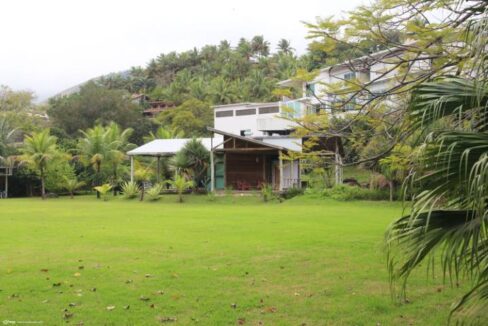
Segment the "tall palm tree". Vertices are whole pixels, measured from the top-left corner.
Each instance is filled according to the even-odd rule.
[[[104,162],[108,151],[107,141],[105,128],[100,125],[96,126],[85,131],[80,131],[83,137],[79,140],[78,145],[78,149],[80,153],[81,158],[85,165],[91,165],[96,174],[96,185],[101,185],[100,174],[101,170],[102,162]],[[100,198],[100,195],[97,191],[97,198]]]
[[[289,41],[285,39],[281,39],[278,43],[277,45],[277,49],[278,49],[280,53],[287,54],[292,54],[294,50],[294,49],[291,45],[290,41]]]
[[[105,128],[106,130],[104,135],[105,139],[106,147],[106,160],[111,164],[112,172],[112,181],[113,191],[114,197],[117,192],[118,176],[117,172],[120,165],[126,158],[125,152],[133,145],[129,143],[129,137],[133,134],[133,129],[129,128],[122,130],[118,124],[112,122]]]
[[[264,38],[261,34],[256,36],[255,35],[251,41],[251,48],[254,54],[259,56],[264,57],[268,56],[270,52],[269,46],[269,42],[264,40]]]
[[[32,168],[38,172],[41,180],[41,191],[42,199],[45,199],[45,185],[46,171],[50,162],[59,154],[57,150],[56,137],[50,135],[49,129],[46,129],[42,131],[26,137],[22,148],[23,157],[26,162],[31,165]]]
[[[386,240],[388,251],[388,266],[393,280],[400,279],[406,282],[411,272],[423,262],[440,257],[443,272],[456,280],[462,274],[472,279],[474,285],[453,308],[451,317],[473,317],[472,321],[485,326],[488,322],[488,232],[488,83],[458,78],[448,78],[420,85],[414,92],[408,114],[414,129],[430,130],[426,138],[420,166],[411,176],[411,182],[406,183],[413,198],[411,213],[394,222],[387,233]],[[436,129],[440,125],[453,127]]]

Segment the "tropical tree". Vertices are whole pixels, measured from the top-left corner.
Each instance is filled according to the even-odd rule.
[[[294,50],[291,46],[291,42],[285,39],[281,39],[278,43],[277,45],[277,49],[278,49],[280,53],[287,54],[292,54]]]
[[[406,145],[397,145],[394,149],[390,155],[384,158],[379,161],[382,173],[387,179],[389,184],[390,192],[390,201],[393,201],[394,194],[395,188],[395,183],[402,183],[406,178],[411,167],[412,158],[410,157],[412,154],[412,150],[410,146]]]
[[[112,122],[106,128],[105,134],[104,136],[107,149],[106,150],[106,160],[110,163],[112,172],[112,181],[113,191],[114,197],[116,194],[116,187],[119,181],[117,172],[121,163],[127,158],[125,152],[133,145],[129,143],[129,138],[133,132],[132,128],[128,128],[123,130],[116,123]]]
[[[168,183],[176,189],[178,196],[178,200],[181,204],[183,201],[183,192],[193,187],[194,185],[193,181],[189,180],[187,180],[184,176],[177,174],[174,180],[171,180],[167,181]]]
[[[264,40],[264,38],[261,34],[256,36],[255,35],[251,41],[251,47],[253,54],[258,56],[261,57],[265,57],[269,55],[270,51],[269,46],[269,42]]]
[[[237,99],[237,92],[235,88],[233,83],[228,81],[221,77],[219,77],[212,80],[210,87],[210,91],[213,103],[216,104],[229,104],[233,102]]]
[[[79,180],[75,177],[76,178],[69,178],[65,176],[64,176],[63,180],[62,185],[69,193],[70,194],[70,198],[73,199],[74,197],[74,192],[78,189],[85,185],[85,182],[81,181],[77,181]]]
[[[205,182],[209,165],[210,157],[210,153],[199,139],[194,138],[187,142],[181,150],[175,157],[174,163],[180,174],[186,172],[187,176],[192,178],[194,186],[197,187],[205,186]]]
[[[57,141],[56,137],[50,135],[49,128],[42,131],[25,137],[22,149],[23,158],[29,165],[29,166],[39,174],[41,182],[41,191],[42,199],[46,198],[45,186],[46,172],[50,163],[59,155],[57,148]]]
[[[146,167],[142,165],[138,164],[136,167],[134,175],[136,180],[141,183],[140,190],[140,201],[144,201],[145,191],[145,182],[149,181],[154,173],[150,167]]]
[[[145,136],[144,139],[145,142],[149,142],[158,139],[166,139],[183,138],[184,136],[184,131],[176,129],[177,128],[166,128],[162,126],[160,126],[154,134],[151,130],[148,136]]]
[[[87,165],[91,165],[95,173],[96,185],[101,184],[101,170],[102,164],[105,160],[109,149],[108,148],[106,133],[105,127],[98,125],[85,131],[81,130],[80,131],[83,137],[79,140],[78,145],[78,149],[80,153],[81,160]],[[97,191],[97,198],[100,198],[100,195]]]
[[[388,246],[388,265],[393,280],[402,279],[405,285],[412,271],[425,261],[440,257],[443,273],[455,279],[463,275],[472,279],[474,285],[453,308],[451,316],[482,325],[488,323],[488,295],[488,204],[488,85],[485,80],[471,80],[459,78],[446,78],[419,85],[413,92],[412,103],[407,111],[413,129],[431,131],[426,136],[420,161],[420,167],[410,176],[411,180],[406,183],[407,189],[413,196],[411,213],[394,222],[387,233],[386,242]],[[436,125],[451,126],[436,129]],[[447,120],[450,124],[438,124]]]
[[[12,127],[9,121],[10,120],[5,117],[0,117],[0,159],[5,158],[10,154],[11,150],[11,146],[14,140],[14,135],[17,129]]]
[[[112,187],[113,186],[107,183],[99,186],[94,187],[94,190],[98,191],[96,192],[102,195],[104,201],[107,201],[108,199],[108,198],[107,194],[111,191]]]

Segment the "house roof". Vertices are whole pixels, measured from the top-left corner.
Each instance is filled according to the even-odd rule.
[[[302,144],[301,139],[297,138],[285,137],[250,137],[242,136],[219,130],[209,127],[207,127],[208,130],[221,135],[243,140],[249,142],[279,150],[301,152],[302,148]]]
[[[263,107],[274,106],[279,105],[279,102],[274,102],[258,103],[254,103],[244,102],[242,103],[238,103],[219,105],[213,106],[213,109],[232,108],[237,107]]]
[[[406,43],[401,46],[397,46],[392,48],[379,51],[366,55],[357,58],[353,58],[337,64],[324,67],[319,70],[319,73],[325,72],[329,72],[335,68],[348,67],[353,63],[359,62],[373,58],[382,57],[393,56],[407,48],[416,44],[415,40]],[[302,84],[304,81],[299,80],[292,78],[280,81],[276,85],[283,87],[290,87]],[[314,80],[310,81],[311,83],[316,82],[320,80],[317,76]]]
[[[191,140],[190,138],[186,138],[182,139],[157,139],[143,145],[132,150],[126,153],[131,156],[173,156],[184,147],[187,142]],[[212,139],[210,138],[199,138],[203,145],[209,150],[211,149]],[[214,137],[213,142],[214,146],[222,142],[222,137]]]

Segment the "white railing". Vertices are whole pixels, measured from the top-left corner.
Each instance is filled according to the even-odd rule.
[[[280,109],[280,113],[283,117],[288,118],[299,118],[303,116],[306,112],[307,107],[302,101],[298,100],[287,100],[285,101],[280,101],[279,103]]]
[[[298,188],[300,188],[301,184],[300,183],[300,179],[298,178],[284,178],[283,183],[283,189]]]

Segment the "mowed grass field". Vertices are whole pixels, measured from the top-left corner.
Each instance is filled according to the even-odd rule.
[[[187,196],[184,204],[176,203],[175,196],[166,196],[157,203],[113,199],[106,203],[91,196],[71,198],[0,200],[0,321],[42,321],[44,325],[154,325],[163,324],[188,325],[445,325],[450,305],[463,291],[443,285],[441,275],[427,281],[425,269],[412,277],[408,294],[408,303],[401,304],[391,298],[382,244],[384,232],[391,221],[402,213],[400,205],[383,202],[340,202],[300,197],[281,203],[263,203],[256,197],[218,198],[212,203],[204,196]]]

